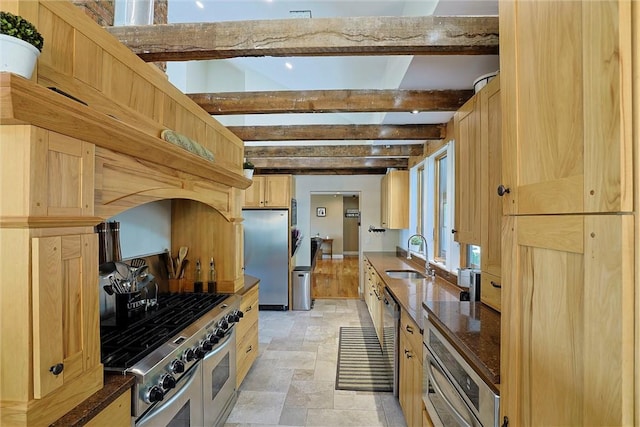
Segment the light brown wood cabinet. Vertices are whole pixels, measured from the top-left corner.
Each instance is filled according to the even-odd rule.
[[[633,1],[567,2],[503,1],[500,5],[500,24],[503,184],[510,191],[503,196],[504,230],[502,253],[501,420],[507,416],[510,426],[569,425],[638,425],[638,417],[638,282],[638,210],[633,208],[633,195],[638,196],[637,153],[631,147],[638,147],[637,126],[631,118],[638,103],[638,86],[630,79],[638,74],[637,44],[640,32],[631,22],[640,20],[640,10]]]
[[[292,183],[293,179],[291,175],[254,175],[252,184],[245,190],[244,205],[245,208],[289,208],[293,192]]]
[[[98,287],[98,245],[93,226],[97,221],[93,215],[94,145],[31,125],[2,125],[0,129],[2,167],[0,173],[3,201],[0,205],[0,216],[4,219],[0,228],[0,269],[3,273],[3,281],[0,287],[0,347],[11,350],[12,358],[1,358],[0,370],[3,374],[0,393],[3,402],[2,423],[19,424],[23,420],[36,424],[55,420],[102,386],[102,367],[100,360]],[[29,409],[25,415],[23,405],[28,405]]]
[[[518,7],[507,7],[500,17],[501,75],[503,122],[503,185],[510,190],[504,197],[503,209],[506,214],[543,214],[629,212],[633,211],[632,98],[631,65],[634,52],[631,46],[631,2],[610,0],[600,2],[580,1],[564,3],[517,2]],[[585,16],[584,20],[574,20],[574,16]],[[543,15],[553,17],[544,23]]]
[[[240,305],[240,309],[245,315],[238,324],[236,332],[237,350],[236,355],[237,377],[237,387],[239,388],[246,375],[257,357],[259,349],[258,332],[259,325],[258,322],[258,307],[259,285],[256,285],[246,293],[242,295],[242,300]]]
[[[457,242],[476,245],[481,245],[481,179],[480,104],[478,94],[469,99],[454,115],[455,151],[455,200],[454,227],[456,231],[455,236]]]
[[[2,124],[0,128],[0,254],[0,348],[4,349],[0,364],[0,425],[49,425],[103,387],[103,370],[100,359],[98,248],[93,226],[115,214],[150,201],[173,198],[197,200],[221,212],[220,238],[242,240],[240,189],[249,183],[241,174],[243,144],[160,75],[69,2],[0,0],[3,9],[24,17],[36,25],[49,45],[39,58],[32,80],[0,72],[2,91]],[[190,137],[214,152],[215,164],[160,139],[161,131],[168,128]],[[239,276],[238,283],[242,286],[241,258],[238,266],[223,261],[221,271]],[[89,104],[79,103],[46,88],[54,86]],[[239,256],[242,247],[225,248]],[[108,416],[111,426],[120,422]]]
[[[97,274],[98,258],[97,234],[82,234],[32,238],[33,306],[34,319],[33,328],[34,381],[34,397],[39,398],[44,397],[64,384],[72,381],[100,363],[99,336],[94,335],[99,324]],[[54,374],[59,369],[61,374]]]
[[[500,76],[498,75],[478,92],[480,105],[481,179],[481,190],[480,194],[481,212],[481,267],[482,277],[481,300],[500,312],[501,306],[500,290],[501,282],[501,247],[502,225],[502,200],[497,190],[502,181],[502,158],[501,154],[502,148],[500,87]]]
[[[401,314],[401,330],[399,334],[399,400],[405,419],[407,426],[421,426],[423,421],[422,384],[423,369],[422,362],[422,341],[420,330],[410,317],[402,309]]]
[[[383,227],[389,229],[407,229],[409,226],[409,172],[405,170],[397,170],[395,171],[390,171],[382,178],[381,187],[381,222]]]
[[[505,281],[508,286],[502,310],[501,365],[501,412],[511,420],[509,425],[527,426],[558,425],[633,425],[633,383],[635,358],[629,328],[633,327],[632,313],[634,309],[633,271],[630,267],[633,262],[633,217],[629,215],[561,215],[508,217],[504,263]]]

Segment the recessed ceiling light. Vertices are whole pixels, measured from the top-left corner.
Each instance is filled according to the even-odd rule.
[[[294,67],[293,66],[290,62],[285,62],[285,67],[290,70]]]
[[[413,110],[412,109],[411,114],[418,114],[419,112],[419,110]]]
[[[198,0],[195,2],[197,6],[201,9],[204,9],[204,6],[202,2]]]

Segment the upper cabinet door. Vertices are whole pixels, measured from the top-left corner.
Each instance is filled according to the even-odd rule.
[[[481,215],[481,246],[482,250],[481,267],[483,273],[489,273],[499,278],[501,274],[501,238],[502,216],[502,201],[496,191],[501,182],[502,157],[501,152],[501,111],[500,88],[500,76],[497,76],[480,91],[481,145]],[[489,288],[482,286],[483,291]]]
[[[272,176],[266,176],[264,195],[264,207],[279,207],[288,208],[291,203],[291,175],[274,175]]]
[[[455,170],[456,176],[455,185],[456,199],[455,222],[456,238],[458,242],[477,245],[481,244],[481,206],[480,199],[481,189],[480,122],[480,112],[479,98],[477,94],[464,104],[454,115],[454,129],[456,141],[455,148]]]
[[[632,210],[632,144],[631,1],[552,1],[538,2],[505,0],[500,2],[501,91],[503,123],[503,185],[505,189],[503,208],[505,214],[527,214],[621,212]]]
[[[254,175],[252,180],[253,182],[248,188],[244,190],[244,207],[264,207],[264,184],[265,178]]]

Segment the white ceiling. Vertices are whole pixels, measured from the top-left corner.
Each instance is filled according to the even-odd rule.
[[[480,76],[495,71],[500,67],[498,55],[476,56],[393,56],[350,57],[236,58],[209,62],[227,61],[229,65],[245,71],[245,91],[274,90],[366,89],[472,89],[474,80]],[[296,17],[310,13],[312,18],[362,16],[472,15],[498,15],[498,0],[409,0],[356,0],[342,1],[326,0],[304,1],[266,0],[199,0],[203,7],[198,6],[195,0],[169,0],[169,22],[209,22],[243,20],[282,19]],[[247,125],[294,124],[430,124],[447,122],[453,113],[414,113],[296,114],[229,116],[216,116],[224,125],[243,123]],[[278,145],[273,142],[253,142],[246,145]],[[407,143],[412,141],[381,141],[382,144]],[[374,143],[378,141],[359,141],[354,143]],[[299,146],[305,142],[295,142]],[[286,63],[292,64],[289,70]],[[238,90],[232,87],[228,91]],[[168,74],[172,78],[170,68]]]

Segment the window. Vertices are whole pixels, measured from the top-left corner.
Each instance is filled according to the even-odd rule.
[[[466,256],[467,262],[467,266],[471,268],[480,269],[481,267],[481,247],[474,245],[467,245],[467,252]]]
[[[435,197],[434,234],[434,258],[440,262],[445,262],[447,258],[447,249],[449,246],[450,232],[449,217],[448,182],[447,178],[448,174],[448,159],[447,152],[445,152],[435,158],[435,173],[434,180],[435,184],[434,199]]]
[[[424,201],[424,190],[425,186],[424,179],[425,173],[424,164],[417,168],[417,222],[416,233],[420,234],[425,235],[425,221],[423,213]],[[420,249],[422,250],[422,245]]]

